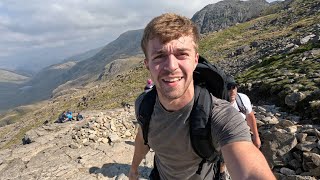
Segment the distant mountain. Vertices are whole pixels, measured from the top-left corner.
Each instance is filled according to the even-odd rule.
[[[7,109],[7,107],[12,107],[20,105],[27,104],[41,100],[44,100],[50,98],[54,89],[67,82],[75,86],[82,86],[88,82],[96,80],[105,70],[106,65],[114,60],[134,56],[143,53],[140,49],[140,41],[144,30],[132,30],[134,31],[129,31],[122,34],[115,40],[103,47],[73,57],[78,57],[79,59],[75,61],[71,61],[58,64],[52,65],[43,69],[34,76],[26,83],[19,87],[14,87],[14,91],[5,89],[11,93],[6,95],[6,99],[0,102],[0,110]],[[92,56],[89,58],[81,61],[79,60],[87,56]],[[64,90],[63,87],[67,88],[70,86],[61,86],[59,90]],[[93,53],[100,49],[94,56]],[[0,92],[0,98],[3,96]],[[59,93],[56,90],[55,93]]]
[[[199,11],[192,17],[192,21],[198,26],[201,33],[206,33],[219,30],[233,25],[237,23],[241,23],[249,20],[259,16],[264,9],[269,6],[268,2],[264,0],[250,0],[246,1],[236,0],[225,0],[217,3],[208,5]]]
[[[71,86],[80,87],[99,78],[107,79],[105,78],[109,76],[104,66],[117,59],[123,59],[141,54],[140,41],[143,33],[143,29],[139,30],[134,30],[123,33],[115,40],[104,47],[95,49],[66,59],[63,63],[53,65],[43,69],[35,75],[33,77],[30,81],[22,86],[22,90],[7,98],[6,102],[10,107],[19,105],[26,104],[50,98],[54,90],[59,87],[54,93],[59,95],[59,91],[63,91]],[[227,0],[215,4],[206,6],[205,8],[194,15],[193,20],[203,28],[202,32],[206,32],[226,27],[235,23],[245,21],[258,15],[258,11],[259,11],[269,4],[263,0],[252,0],[244,2],[237,0]],[[0,109],[3,109],[6,104],[4,103],[2,107],[0,103]],[[62,86],[67,82],[68,86]],[[225,19],[221,19],[221,17],[225,17]]]
[[[100,48],[97,48],[87,51],[86,52],[71,56],[71,57],[66,58],[63,62],[74,61],[80,61],[85,60],[89,58],[90,58],[96,54],[100,51],[101,51],[103,47],[98,47]]]
[[[101,81],[110,81],[109,77],[118,77],[120,73],[123,69],[132,68],[137,61],[123,61],[120,59],[128,59],[134,55],[137,60],[142,53],[140,46],[140,41],[143,33],[143,29],[126,32],[120,35],[117,39],[103,47],[98,53],[87,59],[80,61],[72,61],[54,65],[45,68],[36,75],[28,82],[17,88],[20,91],[11,91],[11,95],[5,98],[5,103],[0,104],[0,110],[5,108],[34,102],[58,96],[67,92],[69,88],[80,89],[90,83]],[[275,51],[273,47],[279,46],[283,46],[285,37],[280,37],[280,34],[287,33],[282,27],[288,27],[292,24],[305,16],[312,16],[317,10],[317,6],[310,8],[309,7],[300,12],[298,1],[288,0],[282,3],[274,3],[278,6],[272,10],[277,13],[262,17],[260,17],[222,30],[218,32],[211,32],[203,36],[199,49],[201,54],[212,61],[222,59],[219,63],[227,72],[233,74],[240,73],[253,64],[262,61],[258,59],[268,55],[272,56],[282,52],[284,50]],[[255,4],[262,3],[269,7],[268,3],[263,0],[240,1],[236,0],[228,0],[212,5],[217,8],[219,3],[231,5],[225,7],[232,7],[238,4],[247,3]],[[287,40],[289,43],[284,45],[291,46],[290,42],[294,43],[298,41],[297,37],[292,37],[294,40]],[[299,30],[303,25],[296,24],[294,30]],[[207,16],[203,19],[209,19],[210,15],[215,13],[208,11]],[[300,37],[307,36],[307,33],[298,35]],[[286,15],[280,7],[286,8]],[[307,32],[313,32],[310,30],[304,30]],[[282,39],[275,39],[272,37],[277,37]],[[306,23],[301,20],[300,24]],[[305,26],[312,28],[309,24]],[[207,5],[204,9],[211,6]],[[247,53],[256,53],[255,55]],[[121,60],[114,63],[115,60]],[[265,48],[259,49],[260,46]],[[276,35],[274,32],[280,33]],[[140,76],[145,78],[145,75]]]
[[[13,70],[0,69],[0,83],[2,82],[17,83],[21,83],[26,81],[30,78],[29,77],[18,73],[19,72],[11,71]]]
[[[0,70],[0,113],[1,111],[1,110],[10,108],[14,107],[20,104],[17,104],[13,103],[11,99],[15,99],[17,94],[18,94],[19,90],[23,83],[27,82],[30,78],[30,77],[22,75],[17,72],[11,70],[1,69]]]
[[[141,28],[140,30],[136,30],[128,31],[120,35],[117,39],[105,46],[102,50],[92,57],[86,60],[82,61],[78,63],[70,70],[69,74],[69,79],[76,79],[80,77],[85,76],[91,77],[100,74],[103,70],[105,65],[116,59],[121,58],[137,55],[142,53],[140,46],[140,42],[142,37],[143,31]]]

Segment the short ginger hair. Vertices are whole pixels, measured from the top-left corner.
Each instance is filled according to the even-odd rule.
[[[151,20],[147,25],[144,30],[143,36],[141,42],[141,47],[146,57],[147,57],[147,53],[146,49],[149,41],[155,38],[159,38],[162,44],[163,43],[164,44],[172,40],[177,39],[183,36],[186,36],[191,35],[193,38],[195,45],[195,49],[196,53],[198,50],[199,36],[199,32],[196,25],[189,18],[172,13],[165,13]]]

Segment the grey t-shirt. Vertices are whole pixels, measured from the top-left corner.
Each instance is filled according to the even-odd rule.
[[[212,164],[204,164],[201,175],[195,174],[202,159],[194,152],[191,144],[189,128],[189,122],[188,118],[191,112],[194,102],[193,100],[180,110],[172,112],[165,110],[157,97],[156,102],[149,126],[148,141],[149,146],[155,151],[155,160],[161,179],[167,180],[176,179],[193,180],[212,179],[213,175],[212,168]],[[212,110],[212,123],[211,131],[213,143],[220,147],[229,143],[239,141],[251,141],[249,130],[246,122],[237,110],[231,106],[229,102],[213,97],[214,106]],[[135,102],[136,114],[138,114],[138,108],[145,94],[140,95]]]

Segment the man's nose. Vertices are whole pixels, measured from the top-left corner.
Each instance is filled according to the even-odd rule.
[[[164,69],[171,72],[175,71],[178,67],[178,59],[174,56],[176,55],[171,54],[170,53],[167,57],[166,63]]]

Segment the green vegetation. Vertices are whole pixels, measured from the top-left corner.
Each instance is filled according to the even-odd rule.
[[[308,44],[300,45],[292,51],[280,53],[268,54],[258,58],[262,61],[254,65],[247,69],[241,74],[236,74],[236,79],[241,83],[249,83],[254,84],[255,92],[262,96],[271,97],[267,99],[276,99],[278,104],[294,112],[298,112],[304,115],[304,117],[310,117],[316,122],[320,122],[319,116],[316,112],[320,111],[314,109],[318,107],[319,98],[316,94],[320,86],[319,79],[315,74],[319,74],[320,70],[319,56],[311,55],[311,51],[320,48],[320,43],[309,42]],[[228,28],[222,31],[212,33],[207,35],[200,43],[200,53],[212,61],[219,59],[226,59],[229,61],[237,61],[247,58],[252,54],[254,55],[256,49],[259,50],[259,46],[244,54],[228,56],[244,45],[249,45],[253,42],[276,42],[280,43],[282,39],[294,39],[299,40],[312,32],[320,18],[320,14],[309,9],[315,10],[318,3],[310,0],[305,1],[297,0],[290,5],[291,9],[279,12],[276,8],[283,9],[283,7],[272,7],[276,9],[268,11],[267,15],[239,25]],[[295,108],[288,108],[284,103],[284,98],[295,91],[301,92],[308,96]]]
[[[2,127],[6,125],[12,124],[19,121],[29,112],[34,110],[34,109],[22,106],[14,109],[4,114],[0,115],[0,127]]]
[[[318,57],[310,56],[307,58],[303,55],[305,52],[309,52],[313,49],[319,48],[319,43],[316,44],[312,43],[308,43],[308,44],[301,46],[292,52],[286,55],[277,55],[270,57],[264,58],[261,63],[253,66],[244,73],[238,76],[238,80],[240,83],[251,82],[260,82],[260,86],[259,91],[263,94],[269,94],[278,97],[279,103],[285,107],[284,100],[285,96],[295,91],[304,93],[307,97],[306,99],[297,104],[297,108],[293,109],[295,112],[299,112],[310,117],[312,117],[315,122],[319,121],[318,115],[314,117],[314,113],[319,111],[314,107],[318,107],[319,96],[315,95],[319,88],[319,84],[316,80],[312,81],[307,77],[312,77],[312,73],[316,72],[320,73],[320,63],[314,63]],[[312,100],[314,103],[309,104]]]
[[[23,121],[27,122],[25,126],[21,127],[18,132],[11,132],[13,137],[10,142],[0,147],[2,149],[9,147],[12,145],[21,143],[21,140],[26,132],[43,124],[46,119],[52,122],[56,121],[60,113],[69,109],[77,112],[83,110],[102,110],[122,107],[122,102],[128,103],[133,105],[135,99],[143,90],[147,78],[149,77],[147,71],[141,63],[131,70],[106,81],[93,82],[87,85],[89,87],[83,90],[74,92],[71,94],[66,94],[55,98],[48,102],[48,101],[41,102],[37,104],[32,105],[21,108],[17,108],[12,111],[5,113],[0,116],[0,123],[6,123],[9,118],[11,123],[19,122]],[[6,127],[2,127],[3,129],[0,134],[0,138],[4,138],[10,130],[6,129]],[[82,97],[86,97],[86,106],[80,104],[82,101]]]
[[[320,97],[319,89],[320,85],[320,78],[314,75],[320,72],[319,56],[315,57],[310,55],[310,50],[320,48],[319,43],[309,43],[301,46],[292,51],[280,53],[256,55],[259,50],[264,50],[258,46],[247,52],[240,55],[229,57],[229,54],[246,45],[250,46],[254,42],[259,42],[258,44],[265,42],[270,42],[271,46],[275,42],[281,43],[283,39],[300,39],[304,32],[311,32],[310,28],[314,25],[319,23],[320,13],[313,13],[315,15],[294,17],[297,15],[308,12],[304,7],[313,5],[313,0],[296,0],[289,14],[288,10],[279,12],[276,7],[267,13],[268,15],[215,32],[203,36],[199,45],[200,54],[212,61],[223,59],[236,62],[245,59],[249,59],[253,56],[257,57],[262,63],[257,63],[240,74],[236,74],[237,81],[241,83],[251,83],[257,86],[255,91],[269,98],[274,97],[277,99],[279,104],[285,107],[284,98],[289,94],[295,91],[306,93],[306,98],[301,102],[297,106],[293,111],[299,112],[312,117],[320,117],[319,111]],[[73,111],[90,110],[102,110],[121,107],[123,103],[134,104],[134,100],[143,90],[145,82],[149,75],[141,63],[121,74],[116,74],[110,77],[104,77],[89,83],[82,89],[77,89],[53,98],[50,100],[29,107],[25,109],[8,112],[0,116],[0,125],[17,122],[26,122],[27,125],[20,125],[21,128],[16,131],[9,130],[6,126],[1,128],[0,139],[10,133],[13,138],[11,142],[0,148],[11,146],[20,142],[25,132],[35,127],[40,126],[46,119],[53,123],[62,111],[69,109]]]

